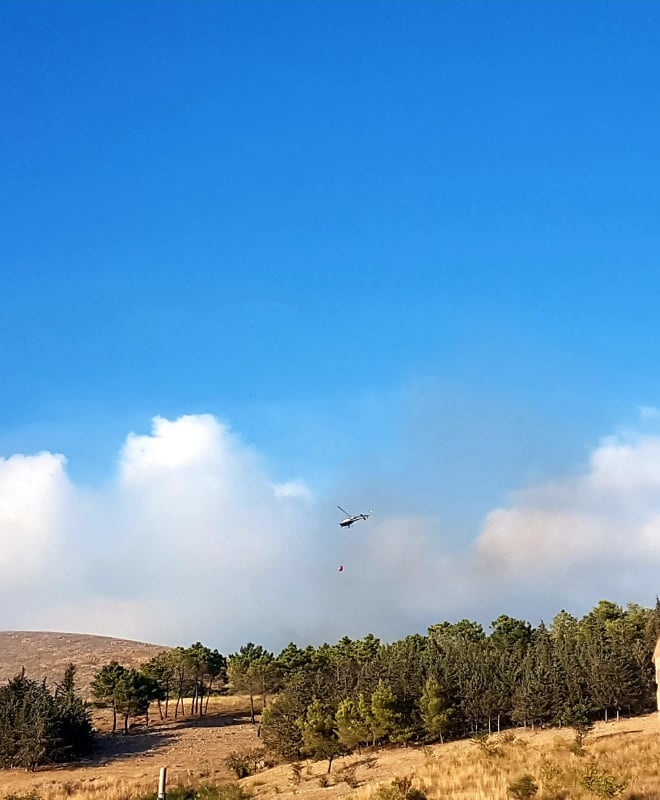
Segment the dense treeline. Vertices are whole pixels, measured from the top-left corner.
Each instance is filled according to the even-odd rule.
[[[24,768],[32,770],[42,764],[64,762],[87,755],[92,749],[94,740],[91,722],[84,704],[75,694],[75,665],[69,665],[65,672],[63,680],[51,694],[44,682],[37,682],[26,677],[24,670],[0,689],[0,766],[4,768]]]
[[[502,615],[492,622],[488,634],[479,623],[467,620],[432,625],[425,636],[415,634],[386,645],[370,634],[357,642],[345,637],[336,644],[302,648],[291,642],[278,656],[251,642],[227,658],[199,643],[160,654],[137,671],[111,664],[100,670],[92,687],[96,698],[122,716],[127,731],[129,715],[144,714],[154,700],[163,718],[174,704],[174,716],[186,712],[184,702],[189,697],[189,713],[204,714],[211,692],[223,690],[228,680],[232,690],[249,695],[253,722],[255,697],[263,698],[263,742],[281,757],[295,759],[305,755],[330,760],[340,753],[384,743],[430,742],[499,730],[507,726],[570,725],[599,716],[640,713],[655,707],[655,676],[651,656],[660,632],[660,600],[653,609],[631,604],[624,608],[604,600],[580,620],[562,610],[549,625],[532,626],[529,622]],[[268,706],[268,695],[277,693],[277,700]]]
[[[415,634],[386,645],[371,634],[358,641],[345,637],[336,644],[302,648],[291,642],[278,656],[250,642],[228,657],[199,643],[162,652],[137,670],[112,662],[99,669],[90,688],[97,704],[113,710],[113,733],[120,717],[126,734],[131,716],[147,715],[155,702],[161,719],[188,713],[201,716],[207,712],[210,695],[229,690],[250,696],[252,723],[255,719],[255,698],[259,697],[264,710],[260,731],[265,745],[282,758],[295,759],[305,756],[331,761],[337,754],[384,743],[431,742],[489,732],[509,726],[576,725],[576,721],[648,711],[655,707],[655,674],[651,657],[660,632],[660,600],[653,609],[630,604],[625,608],[603,600],[580,620],[562,610],[550,623],[534,627],[528,622],[503,615],[492,622],[488,632],[471,620],[432,625],[425,635]],[[34,764],[76,756],[84,750],[86,739],[82,734],[79,746],[61,734],[66,727],[52,710],[43,717],[58,720],[43,753],[35,744],[27,749],[21,734],[9,731],[33,730],[30,714],[40,715],[35,709],[67,707],[83,729],[89,724],[84,706],[74,696],[72,687],[49,696],[44,684],[33,684],[22,675],[0,690],[0,760],[3,765]],[[13,706],[3,699],[13,697]]]
[[[532,626],[527,622],[502,615],[493,622],[488,636],[480,624],[467,620],[430,626],[426,636],[412,635],[388,645],[370,636],[356,642],[344,637],[337,645],[302,649],[291,643],[275,660],[282,687],[277,699],[263,714],[263,736],[265,743],[282,757],[295,759],[304,755],[331,760],[336,754],[383,742],[436,741],[498,730],[505,726],[573,725],[576,720],[652,710],[655,705],[655,677],[651,656],[660,631],[660,601],[653,610],[630,604],[626,609],[603,600],[580,621],[562,610],[549,625]]]

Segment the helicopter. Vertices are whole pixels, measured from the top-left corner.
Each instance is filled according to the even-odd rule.
[[[346,518],[339,522],[340,527],[345,527],[349,528],[356,522],[360,520],[366,520],[373,513],[373,509],[368,513],[364,513],[356,515],[351,515],[344,509],[340,506],[337,506],[340,511],[347,515]]]

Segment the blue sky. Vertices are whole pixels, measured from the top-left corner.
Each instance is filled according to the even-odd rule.
[[[149,432],[151,417],[209,413],[224,420],[265,454],[276,476],[294,475],[360,505],[371,489],[407,513],[418,508],[442,515],[461,536],[473,531],[486,512],[522,486],[580,468],[601,437],[633,422],[640,406],[660,403],[656,350],[660,327],[657,299],[660,180],[660,6],[645,2],[127,2],[8,2],[0,6],[0,74],[3,85],[0,133],[1,290],[0,295],[0,454],[63,451],[76,482],[93,485],[113,473],[118,449],[129,431]]]

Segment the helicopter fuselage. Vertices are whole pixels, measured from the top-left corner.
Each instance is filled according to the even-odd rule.
[[[368,515],[361,514],[363,515],[358,515],[343,520],[338,524],[342,527],[349,527],[356,522],[360,520],[366,520],[368,517]]]

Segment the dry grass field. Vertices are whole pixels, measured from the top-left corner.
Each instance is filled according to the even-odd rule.
[[[571,750],[572,734],[569,730],[515,731],[492,737],[487,746],[464,741],[426,747],[390,748],[337,759],[325,787],[326,763],[301,762],[298,779],[290,764],[276,766],[239,782],[253,797],[310,800],[325,798],[347,798],[370,800],[381,785],[390,785],[393,779],[410,778],[412,785],[425,790],[429,800],[506,800],[508,784],[529,772],[539,785],[538,800],[584,800],[598,796],[584,787],[582,778],[590,763],[627,786],[618,796],[630,800],[660,800],[660,731],[656,714],[598,725],[587,739],[585,755],[577,756]],[[212,697],[208,717],[160,720],[154,707],[149,730],[137,725],[127,737],[108,735],[110,719],[106,712],[94,712],[94,722],[102,732],[98,754],[84,763],[27,773],[23,771],[0,771],[0,799],[14,793],[24,794],[34,789],[43,800],[133,800],[156,789],[159,767],[168,766],[168,785],[234,782],[234,777],[224,762],[229,753],[259,747],[257,728],[249,723],[247,698],[241,697]],[[67,644],[61,652],[53,647],[34,660],[28,674],[37,677],[39,664],[47,675],[70,659],[92,670],[112,657],[136,665],[162,648],[125,643],[103,650],[96,637],[76,637],[78,650],[70,649],[70,638],[50,640]],[[2,660],[11,675],[17,668],[4,651]],[[121,656],[121,646],[128,647],[128,658]],[[37,634],[14,634],[31,637]]]
[[[334,797],[370,800],[380,785],[390,785],[393,779],[410,777],[413,786],[425,790],[430,800],[506,800],[508,784],[529,772],[539,784],[539,798],[579,800],[596,797],[581,785],[581,778],[592,758],[597,762],[599,769],[627,782],[622,797],[640,800],[660,800],[660,741],[655,714],[644,717],[622,720],[618,723],[598,724],[586,743],[586,755],[576,756],[571,751],[572,735],[567,731],[550,730],[535,732],[521,730],[491,739],[492,753],[488,754],[468,740],[429,747],[397,748],[340,759],[334,764],[329,787],[321,788],[319,782],[326,770],[326,764],[304,762],[301,784],[294,784],[292,766],[280,766],[242,781],[256,797],[305,798],[312,800]]]
[[[12,792],[26,793],[33,789],[45,800],[62,800],[69,797],[82,800],[127,800],[143,792],[155,790],[160,766],[168,766],[168,783],[173,784],[211,780],[225,783],[233,780],[233,775],[224,764],[224,758],[233,750],[242,750],[258,746],[257,728],[249,723],[249,701],[242,697],[211,698],[208,716],[198,719],[187,716],[160,721],[156,707],[151,710],[153,721],[147,730],[142,726],[135,726],[128,735],[110,735],[111,714],[101,711],[92,712],[93,722],[101,732],[99,749],[93,758],[77,764],[39,769],[35,772],[0,770],[0,799]]]
[[[372,799],[380,785],[389,785],[394,778],[410,777],[414,786],[425,789],[430,800],[505,800],[509,783],[529,772],[540,786],[539,798],[580,800],[597,797],[582,786],[581,779],[591,759],[604,771],[627,784],[621,797],[639,800],[660,800],[660,740],[655,715],[599,724],[587,741],[585,756],[576,756],[571,750],[572,735],[568,730],[518,731],[490,739],[490,753],[468,740],[429,747],[389,748],[335,760],[328,786],[321,786],[328,764],[302,761],[299,783],[290,764],[282,764],[242,780],[241,784],[254,798],[296,798],[314,800],[325,798]],[[128,736],[105,736],[100,754],[88,762],[74,766],[39,770],[34,773],[0,771],[0,797],[34,790],[45,800],[136,800],[143,793],[155,790],[160,766],[168,766],[168,784],[232,783],[234,778],[223,762],[230,752],[259,747],[256,728],[249,724],[246,698],[214,698],[208,717],[201,720],[156,721],[148,732],[140,728]],[[95,721],[107,729],[108,718],[97,717]]]

